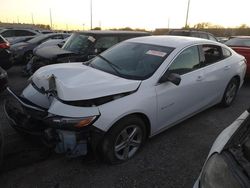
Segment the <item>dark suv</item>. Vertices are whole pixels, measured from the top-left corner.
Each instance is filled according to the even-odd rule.
[[[186,36],[193,37],[202,38],[218,42],[218,41],[213,34],[212,34],[208,32],[193,30],[185,30],[179,29],[181,30],[176,29],[178,30],[172,30],[167,34],[169,35],[182,36]]]
[[[75,62],[82,62],[87,61],[114,45],[120,42],[131,38],[144,36],[148,36],[151,34],[144,32],[120,31],[88,31],[84,32],[78,32],[71,35],[64,45],[60,48],[57,46],[51,46],[40,48],[33,52],[34,56],[27,65],[26,68],[28,74],[31,74],[39,68],[46,65],[58,63]]]

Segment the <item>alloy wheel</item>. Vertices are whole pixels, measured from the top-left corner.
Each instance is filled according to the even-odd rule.
[[[136,125],[131,125],[124,128],[117,137],[114,147],[114,152],[116,157],[121,160],[126,160],[132,157],[137,151],[140,147],[142,143],[143,135],[142,131],[140,127]]]

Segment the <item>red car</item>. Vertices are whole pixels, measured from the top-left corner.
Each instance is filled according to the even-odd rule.
[[[247,68],[246,77],[250,77],[250,36],[233,36],[232,38],[231,36],[229,40],[225,42],[226,45],[231,47],[233,50],[242,55],[246,58],[247,64]]]

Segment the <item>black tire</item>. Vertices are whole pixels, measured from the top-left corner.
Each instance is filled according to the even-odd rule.
[[[228,107],[232,104],[236,97],[239,87],[239,82],[237,78],[232,78],[228,84],[226,88],[222,99],[221,104],[224,107]]]
[[[105,136],[103,141],[100,146],[101,152],[100,152],[105,162],[107,162],[111,164],[119,164],[124,162],[130,159],[140,150],[141,146],[145,143],[146,137],[146,129],[144,121],[136,116],[129,116],[127,117],[122,119],[113,125],[113,127],[109,130]],[[117,151],[115,151],[115,150],[115,145],[117,149]],[[127,134],[127,139],[125,139],[125,138]],[[132,134],[135,133],[134,135]]]
[[[26,52],[24,55],[24,59],[23,57],[24,64],[27,64],[33,56],[33,52],[31,51]]]

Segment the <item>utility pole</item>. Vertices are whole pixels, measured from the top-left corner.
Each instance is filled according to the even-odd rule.
[[[186,17],[185,28],[189,27],[188,26],[188,22],[189,12],[190,3],[190,0],[188,0],[187,12]]]
[[[50,23],[51,29],[52,31],[52,25],[53,27],[52,22],[52,16],[51,9],[49,9],[50,11]]]
[[[34,25],[34,22],[33,13],[31,13],[32,24]]]
[[[90,28],[92,31],[92,0],[90,0]]]
[[[168,16],[168,31],[170,28],[170,18]]]

